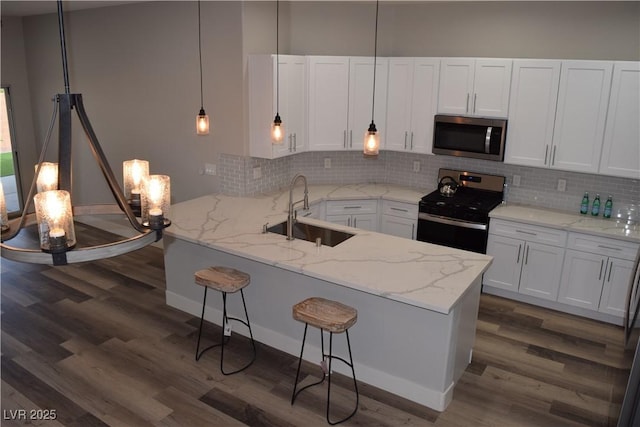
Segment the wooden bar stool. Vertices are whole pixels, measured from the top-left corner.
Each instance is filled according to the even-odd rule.
[[[221,372],[225,375],[233,374],[241,371],[247,368],[255,361],[256,355],[256,346],[253,337],[246,306],[243,290],[250,282],[250,275],[232,268],[216,266],[200,270],[195,273],[195,283],[204,287],[204,293],[203,306],[195,358],[197,362],[205,351],[218,346],[221,346],[220,367]],[[241,323],[248,327],[253,354],[251,361],[241,368],[230,372],[225,372],[224,367],[224,353],[225,343],[231,336],[225,336],[225,330],[230,319]],[[204,319],[204,315],[206,306],[207,293],[208,287],[221,292],[223,300],[223,318],[221,339],[219,343],[210,346],[199,352]],[[228,316],[226,306],[227,294],[236,292],[240,291],[245,314],[246,321],[235,317]]]
[[[357,310],[353,308],[338,302],[317,297],[312,297],[293,305],[293,319],[306,323],[305,326],[302,345],[291,402],[293,404],[298,394],[309,387],[320,384],[328,377],[326,419],[329,424],[334,425],[350,419],[358,410],[359,397],[350,344],[348,329],[357,322]],[[331,371],[332,359],[338,359],[351,368],[356,396],[356,404],[353,412],[345,418],[335,421],[330,421]],[[308,325],[311,325],[320,329],[321,336],[322,358],[321,367],[323,371],[322,379],[314,383],[307,385],[296,392],[303,355]],[[332,352],[332,342],[333,334],[345,332],[349,354],[349,362],[338,356],[334,356]],[[324,353],[324,331],[329,332],[329,354]],[[328,359],[328,367],[325,360]]]

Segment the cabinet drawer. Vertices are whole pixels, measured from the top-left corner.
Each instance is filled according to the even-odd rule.
[[[587,252],[629,260],[634,260],[640,245],[635,243],[602,237],[579,233],[569,233],[567,248]]]
[[[326,215],[352,214],[366,214],[370,213],[374,214],[377,213],[377,208],[378,200],[371,200],[365,199],[363,200],[344,200],[340,201],[334,200],[327,201],[326,208]]]
[[[520,239],[532,242],[542,243],[555,246],[564,247],[567,239],[567,233],[566,231],[543,227],[491,218],[489,226],[489,233],[491,234]]]
[[[409,219],[416,220],[418,215],[418,205],[414,204],[392,201],[386,200],[382,200],[382,212],[384,215],[388,215],[405,218]]]

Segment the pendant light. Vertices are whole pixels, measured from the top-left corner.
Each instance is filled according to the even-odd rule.
[[[276,114],[271,127],[271,139],[273,144],[282,144],[284,139],[284,129],[281,118],[279,114],[279,1],[277,0],[276,3]]]
[[[376,126],[374,122],[375,100],[376,67],[377,53],[377,43],[378,21],[379,1],[377,0],[376,3],[375,31],[374,40],[374,52],[373,87],[372,110],[372,120],[364,136],[364,145],[363,152],[365,156],[375,156],[379,155],[380,139]]]
[[[201,37],[201,9],[200,0],[198,0],[198,41],[199,59],[200,81],[200,89],[201,107],[199,112],[196,118],[196,127],[197,135],[209,135],[209,117],[206,113],[203,106],[203,83],[202,60]]]

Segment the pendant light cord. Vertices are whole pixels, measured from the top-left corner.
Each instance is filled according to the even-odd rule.
[[[67,56],[65,38],[64,22],[63,17],[62,0],[58,0],[57,5],[59,32],[61,48],[62,56],[63,74],[65,90],[65,94],[70,94],[70,89],[68,71]]]
[[[276,115],[279,115],[279,0],[276,0],[276,87]]]
[[[376,70],[377,66],[376,67],[377,51],[377,41],[378,25],[378,21],[379,1],[377,0],[376,1],[375,27],[374,40],[374,58],[373,87],[372,110],[372,124],[374,121],[375,97]]]
[[[201,7],[200,0],[198,0],[198,35],[199,57],[200,80],[201,104],[201,110],[204,110],[203,103],[203,84],[202,61],[201,38]]]

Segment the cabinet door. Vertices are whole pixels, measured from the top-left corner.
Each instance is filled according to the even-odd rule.
[[[351,225],[352,227],[370,231],[378,231],[378,214],[357,214],[352,216]]]
[[[551,166],[555,168],[572,171],[594,173],[598,172],[600,156],[603,141],[604,129],[611,83],[612,63],[600,61],[563,61],[561,70],[557,112],[553,140],[553,149],[551,155]]]
[[[440,81],[439,85],[438,106],[438,112],[449,114],[470,114],[470,99],[473,87],[474,75],[474,65],[475,61],[473,59],[453,58],[446,58],[441,61]]]
[[[411,113],[411,124],[408,145],[410,151],[427,154],[432,154],[432,148],[434,117],[437,110],[439,76],[440,74],[439,66],[440,62],[439,59],[425,58],[416,58],[414,63],[413,72],[413,83]],[[388,121],[387,126],[390,125]]]
[[[386,132],[383,142],[385,150],[404,151],[408,150],[409,144],[409,134],[411,126],[412,112],[413,86],[414,74],[413,59],[409,58],[391,58],[389,62]]]
[[[565,258],[559,294],[558,298],[558,302],[589,309],[596,310],[598,309],[602,289],[603,279],[606,267],[607,258],[599,255],[567,249],[565,254]]]
[[[280,68],[279,72],[280,76],[280,111],[283,124],[286,135],[285,144],[288,153],[293,153],[305,151],[306,141],[306,118],[305,114],[306,108],[306,92],[305,88],[306,82],[305,76],[306,64],[305,56],[280,55]]]
[[[599,306],[599,311],[617,316],[623,317],[626,309],[626,302],[629,284],[632,279],[634,265],[634,261],[625,260],[614,258],[608,258],[606,273]]]
[[[342,225],[345,226],[351,226],[351,215],[345,214],[327,214],[325,218],[326,218],[326,221],[336,224]]]
[[[538,167],[546,167],[549,163],[549,151],[551,147],[560,74],[560,61],[513,60],[513,78],[510,99],[507,134],[507,141],[505,149],[505,163],[515,164]]]
[[[640,173],[640,62],[615,62],[613,70],[613,80],[605,130],[601,162],[599,171],[603,174],[639,179]]]
[[[347,127],[349,84],[349,58],[345,57],[307,56],[309,77],[308,90],[309,101],[308,110],[309,114],[308,121],[308,149],[318,151],[342,150],[346,148],[347,140]]]
[[[415,239],[416,221],[411,219],[388,215],[383,215],[381,222],[381,226],[380,230],[382,233],[410,239]]]
[[[474,88],[470,108],[471,114],[486,117],[507,117],[508,113],[510,84],[511,82],[512,60],[504,60],[478,59],[475,63],[475,69]]]
[[[363,150],[364,136],[372,120],[373,94],[374,86],[373,82],[374,72],[373,74],[374,57],[350,57],[349,62],[349,86],[347,140],[347,149],[354,150]],[[379,135],[385,135],[386,123],[387,84],[388,62],[386,58],[376,58],[375,104],[374,119]]]
[[[487,247],[487,254],[494,257],[492,264],[484,274],[483,279],[483,284],[516,292],[518,291],[524,246],[524,241],[495,235],[489,233]]]
[[[524,251],[523,257],[524,257],[519,289],[519,293],[553,301],[557,300],[558,292],[563,264],[564,252],[564,248],[541,244],[537,243],[527,242]]]

